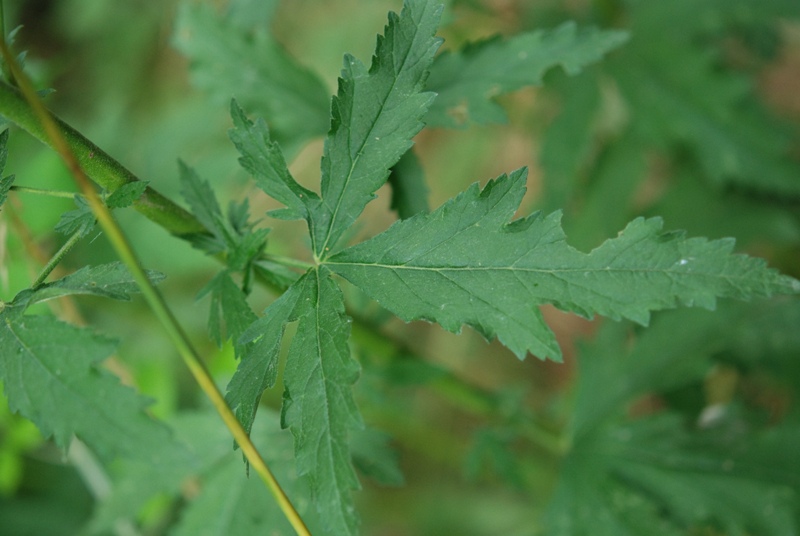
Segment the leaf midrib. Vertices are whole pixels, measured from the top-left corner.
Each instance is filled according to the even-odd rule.
[[[371,124],[367,135],[365,135],[353,160],[339,195],[326,231],[324,243],[317,253],[323,259],[326,257],[325,252],[329,245],[330,238],[340,209],[354,172],[363,154],[363,150],[367,142],[371,138],[376,125],[382,115],[387,102],[394,91],[401,74],[404,70],[411,51],[414,46],[419,30],[418,26],[414,24],[414,35],[409,44],[406,50],[399,70],[396,70],[396,74],[390,87],[381,103],[379,110]],[[352,109],[355,105],[354,98],[351,102],[351,118],[352,116]],[[355,83],[358,78],[353,78],[354,96],[355,94]],[[373,75],[368,74],[368,79]],[[349,130],[352,125],[348,125]],[[400,22],[396,27],[399,28]]]

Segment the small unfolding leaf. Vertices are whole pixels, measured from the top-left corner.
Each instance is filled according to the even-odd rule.
[[[238,355],[241,351],[241,347],[238,343],[239,338],[248,326],[254,322],[257,318],[247,302],[245,296],[240,287],[235,284],[228,271],[220,271],[198,294],[198,299],[210,293],[211,301],[208,328],[212,340],[220,347],[226,339],[233,339]]]
[[[433,212],[395,223],[389,230],[330,258],[326,264],[404,320],[427,319],[455,332],[464,324],[472,325],[487,337],[496,336],[521,359],[529,351],[540,357],[560,358],[560,350],[551,332],[544,322],[536,305],[550,303],[563,310],[590,317],[596,313],[616,319],[627,318],[646,325],[651,311],[684,305],[714,308],[717,297],[747,298],[800,291],[800,282],[767,268],[763,260],[732,254],[733,241],[686,238],[680,233],[662,233],[660,219],[635,219],[617,236],[586,255],[568,245],[560,223],[560,212],[545,216],[538,213],[509,223],[524,195],[525,170],[489,182],[482,190],[476,185]]]
[[[82,195],[75,195],[74,200],[78,208],[62,214],[59,221],[56,225],[55,230],[65,235],[71,235],[77,232],[84,236],[91,232],[96,223],[96,219],[88,203]]]
[[[505,112],[493,99],[498,96],[529,86],[541,84],[542,77],[550,69],[560,64],[569,75],[577,74],[584,66],[596,62],[605,54],[621,45],[627,38],[627,32],[595,29],[577,30],[575,23],[569,22],[553,30],[524,33],[505,40],[497,38],[470,44],[458,52],[441,54],[434,62],[427,88],[439,94],[425,119],[430,126],[461,127],[474,123],[505,123]]]
[[[188,203],[194,216],[215,236],[213,242],[217,253],[225,249],[230,240],[218,202],[214,193],[209,184],[198,176],[196,172],[181,161],[179,165],[180,170],[181,194]]]

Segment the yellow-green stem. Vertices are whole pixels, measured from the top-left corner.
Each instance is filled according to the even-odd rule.
[[[21,70],[10,52],[3,39],[0,43],[0,51],[26,99],[30,105],[29,109],[41,126],[35,130],[43,133],[63,159],[121,260],[127,265],[148,303],[163,326],[201,388],[212,402],[253,468],[265,482],[278,504],[297,533],[303,535],[310,534],[308,530],[256,448],[232,411],[185,333],[177,321],[163,298],[147,277],[126,237],[97,193],[94,187],[53,118],[40,101],[30,82]],[[98,155],[94,154],[90,159],[94,159]]]

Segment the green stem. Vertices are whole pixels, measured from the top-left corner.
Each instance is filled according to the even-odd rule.
[[[21,193],[25,193],[60,198],[67,198],[72,199],[77,195],[82,195],[71,192],[56,190],[44,189],[29,187],[14,185],[13,184],[9,190]]]
[[[135,175],[77,131],[50,113],[46,112],[48,118],[81,168],[95,182],[110,192],[127,183],[139,180]],[[173,234],[180,236],[208,232],[191,214],[153,189],[148,187],[140,198],[132,204],[135,209]],[[35,111],[18,90],[4,82],[0,82],[0,114],[19,126],[43,143],[57,150],[56,143],[39,120]]]
[[[87,200],[105,233],[120,259],[126,264],[152,310],[163,326],[197,382],[213,404],[253,468],[265,483],[288,520],[299,535],[310,535],[309,531],[226,401],[185,332],[177,321],[164,299],[147,276],[127,238],[97,193],[92,182],[82,167],[81,158],[74,153],[69,137],[63,134],[64,125],[57,122],[42,104],[31,84],[12,56],[4,40],[0,40],[0,51],[18,83],[29,105],[27,106],[34,130],[40,132],[60,154]],[[83,154],[84,162],[100,160],[99,155],[93,151],[91,155]],[[106,188],[110,190],[122,185],[123,181]],[[106,162],[121,167],[116,161]]]
[[[315,264],[295,259],[294,258],[270,254],[264,254],[261,259],[292,268],[297,268],[305,271],[316,267]]]
[[[43,284],[46,279],[49,275],[57,266],[68,252],[78,243],[82,236],[81,230],[78,230],[69,237],[69,238],[53,256],[44,267],[31,286],[31,288],[35,288]]]

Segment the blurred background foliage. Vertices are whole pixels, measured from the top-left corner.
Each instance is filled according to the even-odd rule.
[[[397,454],[405,486],[384,486],[401,480],[390,458],[384,467],[363,468],[365,491],[359,494],[365,534],[793,534],[800,519],[793,490],[800,489],[797,397],[800,387],[800,309],[795,299],[745,305],[720,304],[718,313],[691,310],[655,314],[650,329],[604,321],[589,322],[548,309],[544,311],[565,350],[565,364],[518,361],[497,342],[488,344],[468,329],[458,337],[426,324],[402,325],[352,290],[348,303],[357,318],[354,349],[364,369],[356,391],[367,422],[386,433]],[[800,277],[800,5],[790,0],[450,0],[441,33],[449,50],[479,38],[554,27],[564,21],[631,31],[631,41],[576,78],[551,70],[542,88],[528,88],[497,98],[509,115],[506,123],[423,130],[416,145],[434,207],[471,184],[526,165],[532,170],[523,210],[562,210],[570,243],[586,251],[614,234],[636,215],[662,215],[668,229],[713,238],[735,236],[738,250],[765,257],[783,272]],[[222,201],[247,197],[256,216],[276,206],[249,182],[227,137],[229,99],[235,95],[250,114],[264,115],[289,156],[291,172],[306,186],[316,189],[328,104],[345,51],[368,61],[388,10],[399,10],[401,2],[368,0],[176,1],[29,0],[5,3],[6,30],[22,25],[15,39],[38,86],[57,90],[46,98],[52,110],[162,193],[179,199],[178,157],[210,181]],[[0,397],[0,534],[77,534],[90,518],[98,492],[77,453],[64,457],[28,423],[10,413]],[[152,413],[169,420],[205,404],[143,302],[119,304],[82,299],[57,304],[58,314],[123,340],[109,367],[155,400]],[[161,288],[223,385],[235,367],[231,347],[216,348],[206,337],[207,303],[194,297],[217,269],[211,260],[134,212],[117,213],[146,266],[168,275]],[[41,265],[65,238],[52,230],[72,201],[13,194],[0,218],[0,300],[29,285]],[[17,184],[72,191],[72,181],[54,153],[14,129],[6,172],[16,174]],[[164,534],[174,529],[180,506],[194,496],[186,489],[181,500],[153,500],[139,517],[140,529],[116,526],[115,533]],[[301,223],[271,221],[270,252],[305,258],[308,254]],[[65,258],[64,271],[114,258],[103,237],[93,235]],[[394,220],[388,186],[361,218],[360,235],[378,233]],[[263,66],[295,58],[306,68],[293,74],[307,90],[303,103]],[[259,312],[274,296],[257,289],[250,303]],[[276,387],[263,404],[277,408],[281,391]],[[398,343],[373,335],[371,326]]]

